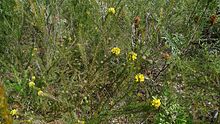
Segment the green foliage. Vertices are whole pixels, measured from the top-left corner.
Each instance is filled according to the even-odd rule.
[[[40,120],[51,122],[61,120],[65,123],[156,123],[166,124],[175,123],[179,124],[192,123],[208,123],[212,122],[219,123],[219,117],[214,118],[213,111],[219,111],[219,90],[220,64],[219,55],[220,37],[219,33],[220,29],[219,15],[215,15],[217,8],[220,4],[218,0],[187,0],[183,1],[171,0],[163,0],[151,1],[141,0],[135,1],[123,0],[47,0],[6,0],[0,2],[0,77],[6,88],[10,109],[17,109],[19,113],[13,119],[21,123]],[[110,51],[115,47],[120,48],[120,54],[115,54]],[[152,102],[154,98],[160,101],[158,109]],[[30,81],[35,82],[33,87],[28,86]],[[145,78],[141,79],[137,74],[143,74]],[[113,8],[115,12],[109,12],[109,8]],[[132,56],[131,51],[138,55]],[[34,75],[36,79],[32,79]]]
[[[179,99],[178,97],[173,90],[173,87],[170,87],[171,82],[167,82],[167,83],[164,88],[163,95],[163,106],[161,112],[157,114],[156,121],[156,123],[161,124],[168,124],[172,123],[179,124],[186,124],[190,123],[190,120],[188,120],[187,109],[182,106],[181,106],[180,102],[181,96]]]

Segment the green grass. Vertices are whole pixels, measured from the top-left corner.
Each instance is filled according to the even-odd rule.
[[[16,114],[12,115],[14,123],[36,123],[40,120],[49,123],[58,120],[65,124],[86,123],[86,124],[127,123],[187,124],[194,123],[220,123],[219,117],[214,118],[215,111],[219,112],[220,72],[220,39],[220,22],[216,13],[220,4],[219,0],[187,0],[183,1],[173,0],[163,0],[151,1],[141,0],[135,1],[123,0],[10,0],[0,1],[0,80],[4,87],[9,107],[0,107],[0,112],[16,109]],[[161,105],[157,110],[152,104],[153,98],[160,99]],[[145,80],[140,82],[134,77],[139,73],[144,75]],[[133,60],[129,60],[129,52],[136,52],[137,58]],[[121,50],[119,55],[110,52],[115,46]],[[5,123],[5,113],[1,115],[0,122]],[[35,86],[29,87],[30,80],[34,82]],[[115,9],[115,13],[107,10],[112,7]],[[39,96],[39,91],[44,92]],[[37,79],[32,79],[33,75]]]

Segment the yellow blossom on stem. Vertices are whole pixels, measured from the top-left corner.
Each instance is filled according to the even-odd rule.
[[[137,54],[134,52],[130,52],[128,55],[128,60],[133,61],[137,59]]]
[[[78,120],[78,124],[85,124],[85,121],[82,121]]]
[[[34,76],[32,76],[31,80],[32,78],[32,81],[35,81],[36,77]]]
[[[117,56],[119,55],[121,50],[119,49],[121,48],[115,47],[111,49],[111,53]]]
[[[108,13],[114,15],[116,13],[115,8],[111,7],[109,8],[108,9]]]
[[[34,87],[35,85],[36,84],[32,81],[30,81],[28,85],[30,86],[28,87]]]
[[[153,98],[152,102],[151,100],[151,105],[157,109],[159,108],[161,104],[160,99]]]
[[[135,75],[135,81],[138,82],[144,82],[144,78],[145,78],[143,74],[139,73],[140,74]]]
[[[14,109],[10,111],[10,113],[12,116],[17,115],[17,109]]]
[[[44,92],[40,90],[39,90],[37,94],[39,95],[37,96],[43,96],[44,94]]]
[[[32,50],[36,51],[39,49],[35,48]]]

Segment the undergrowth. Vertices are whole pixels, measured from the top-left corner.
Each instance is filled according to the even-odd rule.
[[[220,38],[220,30],[219,13],[220,2],[216,0],[169,0],[165,1],[161,0],[153,1],[140,0],[136,1],[124,0],[5,0],[0,2],[0,81],[2,85],[0,91],[1,104],[0,109],[1,115],[0,122],[11,124],[13,116],[13,123],[54,123],[75,124],[118,123],[122,124],[129,123],[138,123],[179,124],[202,123],[220,123],[219,115],[220,69]]]

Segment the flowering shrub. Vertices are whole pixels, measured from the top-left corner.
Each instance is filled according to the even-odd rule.
[[[95,124],[104,123],[147,123],[176,124],[201,123],[219,123],[219,88],[220,72],[219,17],[217,9],[220,4],[218,0],[195,1],[189,0],[157,0],[151,1],[143,0],[139,1],[125,0],[112,1],[108,0],[58,0],[54,1],[48,0],[2,0],[0,4],[0,46],[0,79],[6,90],[0,90],[0,110],[1,114],[0,123],[39,123],[39,118],[45,123],[57,123],[58,120],[68,124],[87,123]]]

